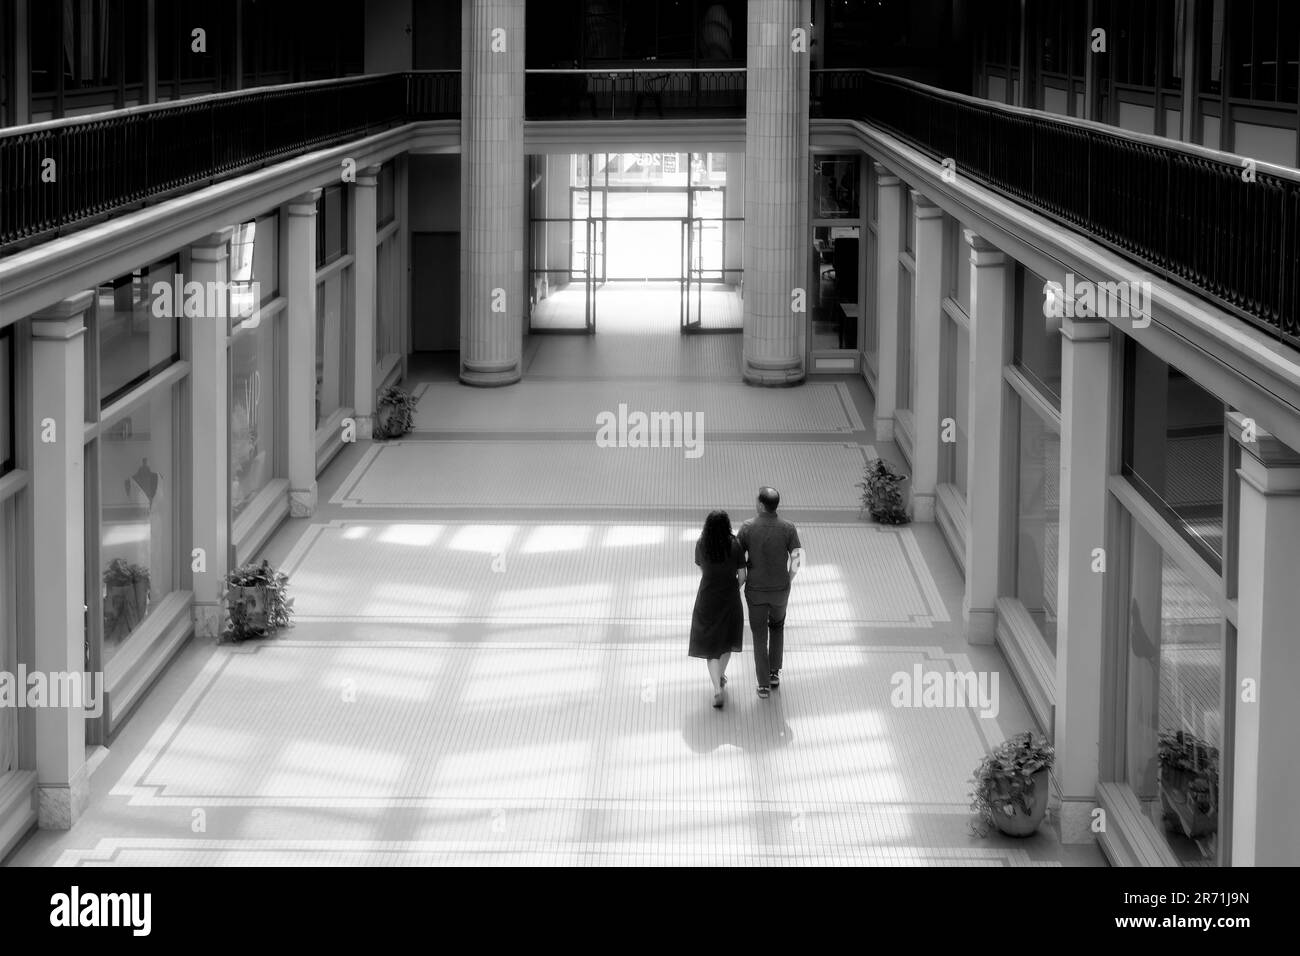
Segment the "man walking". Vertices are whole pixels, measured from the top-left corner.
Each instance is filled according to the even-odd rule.
[[[753,640],[758,697],[769,698],[771,688],[779,686],[782,663],[785,616],[791,584],[803,562],[803,551],[795,525],[777,515],[781,495],[773,488],[765,486],[758,491],[756,516],[744,522],[738,533],[739,544],[745,550],[748,573],[745,584],[745,594]]]

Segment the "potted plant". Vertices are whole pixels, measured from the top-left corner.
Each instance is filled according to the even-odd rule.
[[[862,491],[860,510],[868,511],[874,520],[880,523],[894,525],[905,524],[910,521],[906,509],[901,485],[908,477],[894,471],[883,458],[875,458],[866,464],[863,481],[856,484]]]
[[[287,597],[288,576],[273,567],[264,559],[260,564],[250,563],[231,571],[225,579],[225,599],[229,616],[229,620],[223,636],[235,642],[267,636],[279,628],[290,626],[293,600]]]
[[[1219,775],[1219,750],[1202,738],[1182,730],[1163,731],[1159,734],[1157,755],[1160,769],[1160,786],[1161,800],[1167,819],[1175,820],[1189,839],[1204,838],[1217,830]]]
[[[1054,749],[1044,736],[1028,731],[1006,740],[983,758],[972,778],[971,809],[976,815],[971,828],[980,836],[986,835],[990,826],[1009,836],[1025,837],[1035,832],[1045,816],[1049,791],[1049,773],[1055,761]]]
[[[132,564],[123,558],[114,558],[103,572],[105,633],[106,640],[117,641],[126,636],[143,618],[147,609],[150,580],[149,569],[137,564]]]
[[[372,434],[375,439],[387,439],[399,437],[412,430],[416,401],[410,393],[398,386],[390,386],[381,392],[378,399]]]

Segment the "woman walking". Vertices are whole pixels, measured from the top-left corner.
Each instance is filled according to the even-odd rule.
[[[742,650],[744,619],[740,591],[745,576],[744,553],[732,530],[728,512],[716,509],[708,515],[702,532],[695,545],[695,562],[703,571],[694,607],[688,652],[689,656],[706,660],[714,692],[713,707],[722,708],[724,701],[725,674],[731,654]]]

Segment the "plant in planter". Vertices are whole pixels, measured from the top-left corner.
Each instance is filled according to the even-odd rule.
[[[270,566],[269,561],[263,560],[260,564],[248,563],[229,573],[225,580],[225,595],[229,620],[223,635],[236,643],[252,638],[266,637],[279,628],[291,625],[293,599],[287,597],[288,576]]]
[[[1205,837],[1217,831],[1219,779],[1219,750],[1202,738],[1182,730],[1163,731],[1159,734],[1157,755],[1160,767],[1160,793],[1167,820],[1175,821],[1189,839]]]
[[[868,511],[875,521],[884,524],[897,525],[909,523],[910,519],[906,511],[902,487],[908,476],[895,472],[883,458],[876,458],[866,464],[862,481],[856,484],[862,491],[860,511]]]
[[[410,393],[398,386],[389,386],[379,395],[372,434],[374,438],[383,440],[398,437],[412,431],[416,400]]]
[[[125,637],[144,617],[147,611],[150,585],[150,570],[142,565],[129,563],[124,557],[111,560],[103,573],[104,591],[104,634],[107,641],[118,641]]]
[[[1055,750],[1045,737],[1028,731],[1006,740],[983,758],[972,777],[971,810],[977,816],[971,823],[972,831],[981,836],[986,835],[991,826],[1010,836],[1027,836],[1036,831],[1045,814],[1049,789],[1049,772],[1055,761]]]

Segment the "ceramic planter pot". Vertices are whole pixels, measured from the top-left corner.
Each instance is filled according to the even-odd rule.
[[[148,579],[136,579],[133,583],[134,597],[137,614],[139,618],[143,618],[147,612],[148,606],[150,583]]]
[[[259,629],[263,630],[267,628],[268,600],[265,587],[259,586],[236,588],[236,600],[244,604],[246,615],[246,623],[249,629]]]
[[[1046,811],[1049,792],[1049,771],[1041,770],[1032,775],[1033,789],[1033,797],[1029,804],[1030,813],[1026,815],[1013,806],[1011,816],[998,812],[994,812],[994,821],[998,830],[1006,835],[1016,837],[1027,837],[1036,831],[1044,818]],[[1011,791],[1004,783],[994,792],[997,799],[1004,799]]]
[[[1166,813],[1176,818],[1185,835],[1191,840],[1210,835],[1217,830],[1217,808],[1202,809],[1191,790],[1191,784],[1198,777],[1190,771],[1176,770],[1162,773],[1160,788],[1162,806]]]

